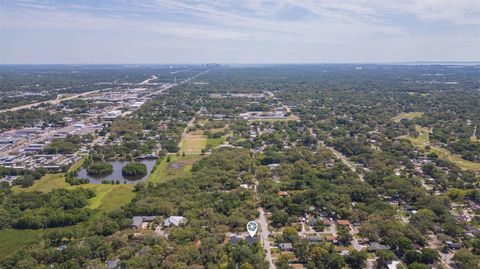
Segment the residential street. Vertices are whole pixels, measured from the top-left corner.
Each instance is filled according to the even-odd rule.
[[[268,229],[268,225],[265,214],[264,210],[262,207],[258,207],[258,210],[260,214],[259,218],[257,220],[260,226],[260,236],[264,250],[265,250],[266,259],[269,263],[269,268],[271,269],[276,268],[273,261],[271,252],[270,247],[270,243],[268,239],[268,237],[270,233]]]
[[[265,251],[266,259],[269,264],[269,269],[274,269],[276,268],[274,263],[273,260],[270,247],[270,243],[268,239],[270,232],[268,227],[268,223],[266,218],[264,210],[261,206],[256,209],[259,211],[259,218],[256,220],[260,227],[260,232],[259,236],[260,236],[264,251]],[[259,185],[258,180],[255,179],[255,184],[254,189],[255,199],[258,203],[257,189],[258,183]]]
[[[340,159],[343,163],[359,176],[360,181],[364,181],[363,173],[361,171],[357,171],[357,170],[354,164],[345,156],[332,147],[326,146],[321,140],[321,145],[333,152],[336,157]]]

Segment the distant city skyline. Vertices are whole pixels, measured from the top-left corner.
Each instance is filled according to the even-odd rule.
[[[14,1],[0,0],[0,64],[124,64],[133,63],[144,64],[223,63],[231,64],[252,63],[373,63],[416,62],[480,62],[480,0],[350,0],[340,1],[290,0],[268,1],[255,0],[239,1],[201,1],[139,0],[135,1],[117,0],[96,1],[92,0],[83,1],[23,0]]]

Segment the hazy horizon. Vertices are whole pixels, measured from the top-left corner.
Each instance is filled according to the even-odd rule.
[[[166,1],[144,0],[131,2],[120,0],[71,2],[44,0],[24,0],[12,1],[0,0],[0,64],[197,64],[206,63],[247,64],[333,64],[446,62],[480,62],[480,2],[473,0],[434,0],[384,1],[370,0],[333,2],[327,1],[292,0],[270,1],[255,0],[241,1]]]

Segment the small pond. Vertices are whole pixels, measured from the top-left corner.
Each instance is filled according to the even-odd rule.
[[[112,164],[113,168],[113,173],[105,176],[92,176],[88,175],[86,169],[82,167],[80,171],[77,174],[76,178],[85,178],[89,179],[91,184],[101,184],[103,180],[115,180],[113,181],[119,180],[121,185],[125,182],[128,184],[135,184],[139,182],[147,179],[153,168],[156,162],[156,159],[147,159],[145,160],[137,160],[146,165],[147,169],[147,175],[140,177],[135,178],[125,177],[122,174],[122,169],[125,165],[129,163],[128,161],[108,161],[107,163]]]

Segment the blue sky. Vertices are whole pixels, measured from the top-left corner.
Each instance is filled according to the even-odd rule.
[[[476,0],[299,0],[264,1],[260,0],[173,1],[169,0],[88,0],[80,1],[26,0],[22,1],[0,0],[0,63],[203,63],[207,62],[230,63],[327,63],[352,62],[452,61],[480,61],[480,1]]]

